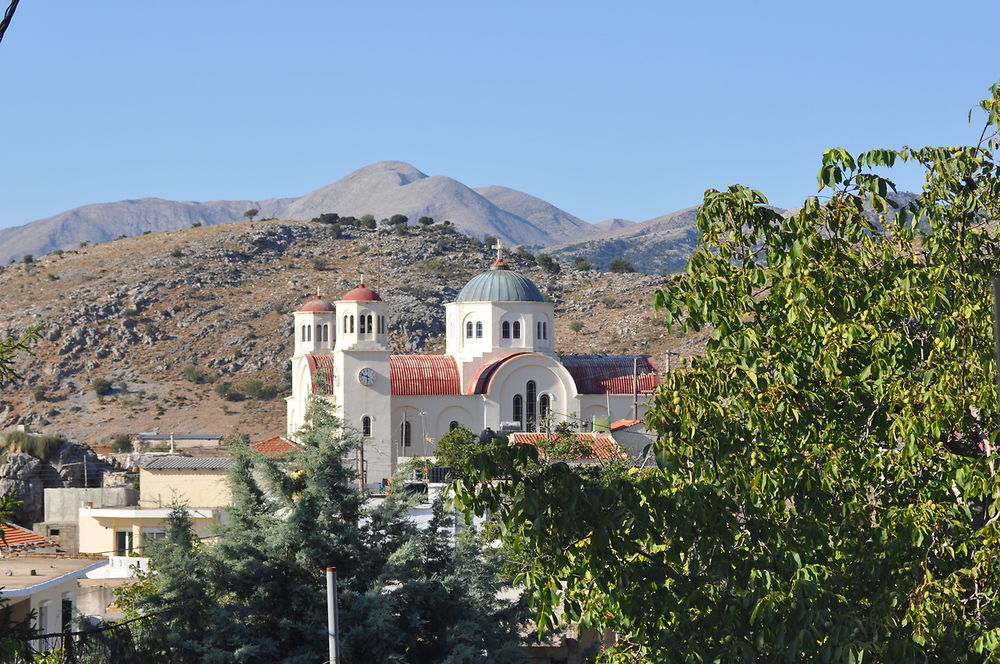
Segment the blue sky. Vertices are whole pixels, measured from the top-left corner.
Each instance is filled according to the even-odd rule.
[[[21,2],[0,49],[0,227],[21,224],[88,203],[152,196],[181,200],[246,199],[302,195],[373,161],[405,160],[428,174],[446,174],[472,186],[499,184],[529,192],[591,222],[618,216],[639,221],[700,202],[704,189],[740,182],[761,190],[777,205],[792,206],[814,191],[820,152],[830,146],[861,148],[974,142],[979,130],[967,123],[967,112],[1000,75],[994,32],[1000,21],[1000,2],[948,2],[471,2],[187,1],[170,2],[31,0]],[[909,188],[920,186],[916,171],[897,176]]]

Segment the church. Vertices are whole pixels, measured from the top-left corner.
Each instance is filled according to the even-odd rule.
[[[499,247],[497,259],[488,269],[472,278],[445,308],[446,350],[444,354],[398,355],[389,352],[387,305],[377,292],[362,283],[333,303],[315,296],[294,313],[295,344],[292,359],[292,394],[287,399],[287,432],[290,437],[302,426],[310,394],[321,394],[332,403],[343,421],[362,436],[366,485],[376,484],[391,476],[402,457],[433,455],[438,438],[461,425],[475,432],[484,430],[533,432],[549,430],[566,420],[577,428],[589,428],[593,422],[643,417],[650,392],[660,383],[659,368],[650,356],[560,355],[556,353],[554,308],[532,280],[515,271],[503,260]]]

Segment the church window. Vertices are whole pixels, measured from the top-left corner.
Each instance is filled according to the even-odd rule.
[[[543,339],[547,339],[548,338],[547,331],[547,322],[542,322]]]
[[[329,339],[329,324],[324,324],[323,327],[323,341],[328,343]]]
[[[536,338],[538,339],[542,339],[542,324],[540,321],[536,323]]]
[[[364,334],[367,332],[366,321],[366,315],[360,315],[358,320],[359,334]]]
[[[378,334],[385,334],[385,317],[379,314],[378,319]]]
[[[411,424],[408,420],[404,420],[401,424],[400,434],[401,438],[401,446],[405,447],[409,447],[412,443],[411,436]]]
[[[362,436],[367,437],[371,437],[372,433],[372,422],[370,416],[363,416],[361,422]]]
[[[457,420],[451,420],[449,424],[449,431],[453,431],[458,428],[459,424]]]
[[[355,329],[354,325],[355,321],[355,317],[353,315],[349,316],[349,332],[354,333]]]
[[[322,327],[320,324],[316,324],[315,329],[316,335],[316,341],[321,343],[322,339]]]
[[[483,336],[483,326],[482,322],[476,322],[476,338],[482,338]]]
[[[347,333],[348,331],[348,316],[345,314],[343,317],[343,324],[342,329],[343,333]]]
[[[544,394],[539,397],[539,420],[544,431],[548,433],[549,427],[550,413],[551,409],[550,404],[550,398],[548,394]]]
[[[512,327],[512,337],[515,339],[521,339],[521,325],[519,321],[514,321]]]
[[[306,329],[307,341],[311,341],[311,333],[312,329],[311,326],[306,326]]]
[[[537,391],[535,381],[528,381],[526,385],[526,408],[527,414],[526,431],[533,432],[536,427],[536,399]]]
[[[473,324],[471,321],[466,323],[466,337],[468,338],[472,338],[473,336]]]
[[[305,342],[306,340],[306,332],[307,326],[303,325],[301,328],[301,341]]]
[[[518,394],[514,396],[512,405],[513,409],[513,420],[517,422],[520,428],[523,429],[523,419],[522,396]]]
[[[502,323],[502,338],[506,339],[510,339],[510,324],[507,320]]]
[[[370,334],[374,333],[373,320],[373,316],[370,314],[364,317],[367,319],[367,332]]]

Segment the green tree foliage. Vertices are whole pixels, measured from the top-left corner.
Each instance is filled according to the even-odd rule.
[[[577,334],[584,329],[584,322],[577,320],[570,322],[569,327],[575,334]]]
[[[119,434],[114,437],[111,446],[111,451],[115,453],[131,452],[133,449],[132,441],[130,436],[126,434]]]
[[[620,257],[611,260],[608,265],[608,270],[613,273],[631,273],[636,271],[630,262]]]
[[[365,509],[362,495],[354,488],[355,474],[343,464],[358,443],[319,402],[313,402],[307,425],[298,435],[302,452],[280,463],[251,452],[243,440],[228,442],[236,456],[229,476],[233,497],[229,520],[215,545],[196,542],[182,509],[177,514],[167,540],[151,554],[155,572],[143,597],[131,597],[131,605],[147,611],[167,610],[162,627],[171,641],[163,662],[322,662],[327,646],[324,570],[330,565],[338,570],[343,661],[432,662],[522,662],[515,648],[524,607],[496,597],[503,585],[470,542],[460,539],[452,545],[450,521],[437,509],[431,527],[422,531],[404,517],[408,504],[404,494],[393,494],[375,509]]]
[[[389,224],[394,226],[403,225],[407,224],[409,218],[405,215],[399,214],[393,214],[389,220]]]
[[[35,635],[36,631],[33,627],[36,616],[36,612],[32,610],[29,614],[17,620],[13,619],[13,609],[6,598],[0,598],[0,661],[30,661],[31,651],[28,646],[28,639]],[[12,489],[0,496],[0,523],[8,522],[16,509],[21,502],[15,489]],[[5,537],[0,530],[0,541],[5,542]]]
[[[561,271],[561,267],[557,261],[550,255],[546,253],[540,253],[537,257],[537,264],[549,274],[557,274]]]
[[[251,208],[247,210],[242,214],[250,221],[251,221],[259,214],[259,210],[255,208]]]
[[[573,264],[573,268],[578,271],[590,271],[593,267],[590,263],[581,256],[576,256]]]
[[[49,460],[66,442],[66,438],[58,434],[33,435],[22,431],[13,431],[4,434],[3,441],[5,450],[9,452],[18,452],[28,454],[42,460]]]
[[[332,224],[338,223],[341,219],[338,213],[323,213],[318,216],[311,219],[312,222]]]
[[[113,384],[109,380],[102,378],[97,378],[92,381],[91,386],[97,396],[105,396],[112,393],[114,389]]]
[[[38,338],[38,327],[33,327],[20,337],[10,337],[0,338],[0,387],[4,387],[9,383],[19,377],[13,365],[14,361],[14,356],[19,352],[28,351],[30,344]]]
[[[424,227],[428,227],[434,224],[434,218],[427,216],[421,216],[418,220],[419,224]]]
[[[618,644],[600,657],[605,662],[996,661],[1000,653],[1000,489],[996,435],[999,414],[991,324],[990,277],[1000,272],[1000,170],[997,163],[1000,85],[983,105],[989,119],[977,146],[869,151],[855,157],[838,148],[824,153],[819,179],[824,199],[810,198],[798,213],[785,219],[771,210],[762,194],[740,186],[708,192],[698,218],[700,245],[684,273],[656,294],[656,305],[673,327],[712,330],[705,355],[666,377],[646,421],[660,433],[655,449],[658,468],[595,483],[559,463],[534,471],[531,449],[499,450],[474,462],[500,481],[488,485],[466,478],[459,497],[475,509],[493,508],[532,562],[522,576],[544,621],[551,618],[619,632]],[[874,172],[900,161],[917,162],[927,174],[920,198],[904,211],[893,208],[893,184]]]
[[[469,459],[479,448],[476,434],[464,426],[459,426],[442,437],[438,442],[435,455],[438,462],[443,465],[450,466],[460,472],[467,467]]]

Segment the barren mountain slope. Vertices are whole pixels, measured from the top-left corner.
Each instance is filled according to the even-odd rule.
[[[17,365],[25,380],[0,394],[0,428],[19,422],[93,443],[105,442],[116,433],[141,431],[225,433],[240,429],[257,438],[284,431],[284,385],[292,346],[290,313],[317,290],[332,300],[356,284],[364,272],[370,285],[377,285],[389,304],[394,347],[405,352],[443,352],[443,303],[452,300],[468,278],[487,268],[493,253],[476,241],[438,225],[409,231],[406,236],[353,229],[337,240],[322,223],[244,222],[155,233],[5,266],[0,273],[0,334],[18,334],[29,325],[43,326],[33,355],[20,355]],[[534,279],[557,306],[557,347],[560,352],[649,352],[658,355],[671,346],[696,349],[699,341],[670,335],[655,320],[649,301],[661,278],[650,275],[616,275],[568,270],[554,277],[516,256],[509,256],[515,267]],[[258,392],[251,380],[280,387],[277,398],[224,400],[217,385],[228,382],[238,393]],[[98,398],[92,386],[97,379],[112,381],[113,393]],[[572,333],[570,322],[581,321],[582,330]]]

